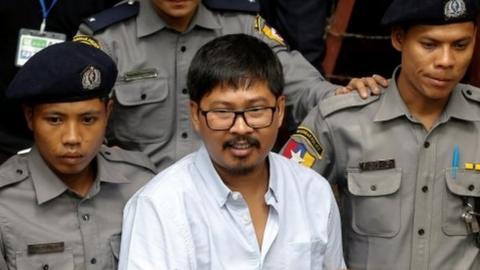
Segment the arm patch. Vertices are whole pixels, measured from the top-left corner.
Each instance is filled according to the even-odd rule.
[[[296,136],[305,139],[308,144],[314,149],[316,153],[318,158],[321,159],[323,154],[323,148],[320,144],[318,140],[315,136],[311,130],[303,126],[299,126],[297,130],[292,136]]]

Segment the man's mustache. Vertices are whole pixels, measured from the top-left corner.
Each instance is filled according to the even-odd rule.
[[[254,147],[259,148],[260,146],[260,142],[256,139],[252,137],[246,136],[238,136],[236,137],[231,139],[223,143],[223,149],[227,148],[228,147],[232,147],[236,144],[242,143],[246,143],[245,142]]]

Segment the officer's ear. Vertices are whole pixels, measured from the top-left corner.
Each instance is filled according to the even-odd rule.
[[[111,98],[106,101],[106,114],[108,120],[110,117],[110,115],[113,109],[113,101]]]
[[[26,120],[27,125],[29,129],[33,131],[33,126],[32,122],[34,105],[24,104],[22,106],[23,113]]]
[[[199,109],[199,107],[198,103],[194,101],[190,101],[190,115],[192,120],[192,124],[196,132],[199,133],[200,129]]]
[[[392,28],[391,35],[391,39],[392,45],[397,51],[401,52],[402,50],[406,34],[406,30],[404,27],[398,26],[396,26]]]

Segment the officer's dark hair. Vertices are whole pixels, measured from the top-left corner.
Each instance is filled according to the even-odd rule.
[[[235,34],[219,37],[209,42],[199,49],[193,59],[190,66],[187,78],[187,85],[191,100],[199,103],[201,99],[219,85],[225,85],[235,89],[242,88],[247,88],[257,82],[266,82],[268,87],[275,97],[281,96],[284,88],[284,78],[281,64],[275,53],[271,49],[268,45],[255,37],[243,34]]]

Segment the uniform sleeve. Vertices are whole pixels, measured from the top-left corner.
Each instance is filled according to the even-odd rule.
[[[330,183],[334,184],[336,175],[335,157],[335,153],[333,150],[332,133],[328,124],[321,114],[320,110],[317,106],[309,113],[305,119],[283,147],[281,151],[282,155],[308,167],[313,169],[327,179]]]
[[[287,107],[291,107],[291,119],[296,126],[301,122],[311,109],[319,103],[323,99],[334,94],[334,92],[339,86],[331,83],[324,79],[320,72],[305,59],[300,52],[293,50],[289,50],[283,42],[283,39],[277,34],[273,28],[269,28],[262,20],[261,17],[257,17],[253,25],[251,34],[259,38],[271,46],[282,63],[285,79],[285,83],[284,94],[287,98]]]
[[[347,269],[344,261],[342,244],[341,225],[339,212],[337,204],[335,198],[331,192],[331,204],[328,222],[328,241],[326,250],[325,254],[324,269],[330,270]]]
[[[121,270],[166,269],[194,269],[193,264],[190,260],[189,254],[193,253],[187,243],[192,243],[191,239],[186,239],[182,233],[182,226],[173,215],[169,215],[172,211],[167,204],[161,205],[155,204],[149,197],[135,196],[126,206],[124,212],[119,268]]]

